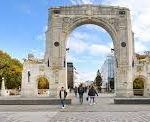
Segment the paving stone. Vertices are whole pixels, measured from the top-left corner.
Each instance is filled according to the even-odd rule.
[[[84,101],[83,105],[80,105],[79,102],[78,98],[74,98],[74,94],[71,94],[72,100],[72,105],[67,105],[65,109],[61,109],[61,105],[6,105],[0,105],[0,122],[150,122],[150,106],[148,105],[117,105],[113,103],[113,98],[114,100],[113,94],[99,94],[99,95],[96,99],[96,104],[91,106],[88,103],[85,99],[87,95],[85,93],[84,97]]]
[[[150,120],[150,115],[149,111],[144,111],[140,112],[73,112],[61,113],[63,112],[58,113],[53,117],[51,121],[54,122],[61,122],[61,121],[65,122],[69,121],[68,122],[72,121],[75,122],[79,122],[77,121],[82,122],[80,121],[85,122],[149,122]],[[71,118],[73,117],[74,119]]]

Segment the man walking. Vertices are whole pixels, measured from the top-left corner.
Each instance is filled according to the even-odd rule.
[[[79,100],[80,104],[83,104],[83,100],[84,88],[81,83],[80,86],[78,88]]]
[[[66,99],[67,94],[66,89],[65,91],[64,87],[61,87],[61,89],[59,93],[60,98],[62,106],[62,109],[64,109],[65,97]]]

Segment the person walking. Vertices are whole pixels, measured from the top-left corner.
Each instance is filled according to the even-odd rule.
[[[98,95],[98,94],[95,89],[93,85],[92,85],[89,90],[88,94],[90,103],[91,106],[93,104],[91,103],[95,104],[95,95],[99,96]],[[92,102],[92,101],[93,101],[94,102]]]
[[[79,100],[80,104],[83,104],[83,100],[84,88],[82,84],[80,84],[80,86],[78,88]]]
[[[76,85],[74,88],[75,97],[77,97],[77,95],[78,89]]]
[[[67,94],[66,89],[65,91],[64,87],[61,87],[61,89],[59,93],[60,101],[61,99],[62,109],[64,109],[64,105]]]

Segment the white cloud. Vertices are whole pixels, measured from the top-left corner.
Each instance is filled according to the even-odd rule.
[[[71,38],[73,39],[69,40],[69,46],[67,46],[71,49],[69,50],[72,50],[77,54],[83,53],[86,49],[87,47],[87,43],[84,42],[80,40],[75,40],[75,38]]]
[[[32,54],[33,54],[35,58],[43,59],[44,55],[44,52],[42,52],[37,49],[32,49],[28,52]]]
[[[40,34],[36,37],[38,41],[39,40],[42,41],[40,40],[45,41],[46,37],[45,39],[45,33],[42,33]]]
[[[74,0],[70,0],[71,3],[75,5],[76,3],[76,1]]]
[[[40,41],[45,41],[46,40],[46,36],[45,33],[47,30],[48,26],[44,26],[41,33],[38,35],[37,35],[36,39]]]
[[[107,0],[109,1],[105,2],[113,5],[117,5],[127,7],[129,8],[131,12],[132,24],[133,30],[135,34],[135,37],[139,39],[141,42],[150,41],[150,21],[149,23],[150,17],[150,1],[146,0],[123,0],[125,1],[121,0],[114,0],[112,3],[112,0]]]
[[[95,2],[92,0],[80,0],[82,4],[91,4]]]
[[[91,30],[95,30],[99,32],[107,33],[107,31],[101,27],[100,27],[96,25],[90,24],[85,25],[86,28]]]
[[[88,45],[86,42],[83,41],[86,40],[88,36],[84,33],[83,33],[76,32],[72,34],[67,41],[68,43],[67,42],[67,47],[68,47],[76,53],[79,53],[77,54],[82,53],[87,49]]]
[[[67,62],[75,62],[76,60],[76,58],[75,57],[71,55],[67,55]]]
[[[79,32],[77,31],[73,33],[72,34],[69,38],[67,42],[68,42],[67,48],[68,46],[70,49],[71,50],[77,54],[80,54],[86,52],[86,54],[90,54],[92,56],[98,56],[102,55],[103,56],[109,53],[110,53],[110,49],[113,47],[113,43],[111,42],[103,44],[98,43],[98,44],[93,43],[92,45],[90,41],[89,43],[89,39],[91,39],[91,38],[98,42],[101,40],[98,39],[97,41],[97,38],[95,38],[90,35],[88,34],[90,33]],[[93,27],[94,26],[90,26],[88,27]],[[85,26],[87,27],[89,26]]]
[[[74,56],[69,54],[68,56],[67,54],[67,62],[71,62],[82,63],[86,61],[86,60],[79,58],[78,58]]]
[[[70,37],[75,39],[79,39],[76,41],[81,40],[83,41],[89,38],[89,35],[87,33],[83,32],[79,33],[81,32],[76,31],[72,33]]]
[[[84,72],[79,72],[79,78],[82,82],[90,80],[90,81],[94,81],[94,80],[96,76],[96,71],[94,72],[86,71]]]
[[[121,0],[114,0],[112,3],[112,0],[107,0],[106,4],[107,3],[113,5],[128,7],[130,9],[131,13],[132,26],[135,37],[135,51],[137,52],[146,51],[144,50],[150,50],[150,47],[149,49],[146,47],[146,43],[149,42],[150,42],[150,21],[149,23],[150,17],[150,1],[146,0],[123,0],[125,1]]]
[[[131,12],[132,28],[135,35],[135,39],[138,39],[138,41],[143,42],[150,42],[150,21],[149,23],[150,17],[150,1],[146,0],[107,0],[103,1],[99,0],[100,1],[96,0],[71,0],[73,4],[88,4],[88,3],[92,4],[101,3],[99,4],[103,3],[104,4],[118,6],[125,7],[129,8]],[[146,47],[143,43],[143,49],[147,48]],[[136,48],[138,47],[137,46],[135,48],[136,50],[140,50]],[[135,40],[135,44],[137,43]]]
[[[45,25],[43,28],[43,32],[46,32],[48,29],[48,25]]]
[[[85,52],[90,54],[94,56],[105,55],[109,53],[110,53],[110,49],[112,48],[112,43],[104,44],[105,45],[101,44],[89,44],[88,40],[86,40],[92,37],[90,37],[85,34],[80,33],[76,32],[77,33],[73,33],[73,35],[68,39],[68,43],[67,47],[68,47],[77,54],[80,54]]]
[[[94,0],[70,0],[71,3],[76,5],[79,4],[92,4],[96,1]]]
[[[136,41],[135,46],[135,52],[138,52],[136,53],[141,52],[148,50],[144,44],[140,41]]]
[[[113,48],[114,48],[113,42],[112,41],[107,44],[110,49]]]
[[[104,45],[93,44],[88,48],[92,56],[93,55],[99,55],[100,56],[101,55],[105,55],[109,53],[110,53],[110,48],[108,46]]]

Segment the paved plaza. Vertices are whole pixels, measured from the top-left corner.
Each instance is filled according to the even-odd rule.
[[[55,105],[6,105],[8,106],[1,105],[0,108],[0,122],[149,122],[150,120],[150,105],[119,105],[113,104],[113,94],[99,94],[99,95],[96,99],[96,104],[90,106],[88,102],[85,100],[86,96],[85,94],[84,99],[84,104],[80,105],[78,101],[78,98],[74,98],[73,94],[69,97],[73,98],[72,105],[67,105],[65,109],[61,109],[61,106]]]

